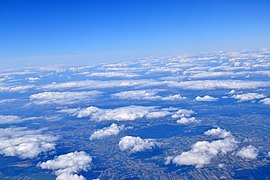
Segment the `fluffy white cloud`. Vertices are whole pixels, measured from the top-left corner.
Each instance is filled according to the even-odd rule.
[[[53,160],[49,160],[45,162],[40,163],[37,165],[43,169],[48,169],[53,170],[54,174],[57,176],[56,180],[83,180],[85,179],[82,175],[76,175],[82,171],[88,171],[92,162],[92,157],[83,151],[78,152],[77,151],[73,152],[55,157]]]
[[[193,110],[181,109],[180,108],[177,112],[173,113],[172,118],[176,119],[177,118],[181,118],[176,121],[176,122],[180,124],[189,124],[198,122],[200,121],[195,118],[196,117],[191,117],[191,115],[195,113]]]
[[[258,155],[258,151],[259,152],[257,148],[251,145],[249,145],[249,146],[241,148],[241,149],[238,153],[237,151],[237,156],[238,156],[245,159],[256,159]]]
[[[92,119],[96,121],[106,121],[110,120],[119,121],[131,121],[143,118],[151,119],[156,118],[161,118],[171,114],[171,112],[167,110],[164,110],[154,106],[146,106],[148,107],[142,106],[128,106],[112,109],[102,109],[92,106],[87,108],[78,110],[68,110],[64,112],[72,112],[72,115],[76,116],[79,118],[85,117],[89,117]]]
[[[230,135],[231,136],[227,136],[223,139],[216,140],[211,142],[207,141],[199,141],[194,144],[191,146],[191,150],[184,152],[181,153],[181,154],[174,157],[169,157],[167,158],[165,163],[167,164],[171,162],[177,165],[194,165],[198,168],[203,166],[204,165],[210,164],[212,158],[219,155],[224,155],[235,150],[237,147],[237,142],[234,137]],[[216,135],[220,136],[220,133],[216,133],[215,130],[211,130],[206,134]]]
[[[198,96],[194,99],[197,101],[207,101],[205,102],[217,101],[218,99],[219,98],[215,98],[211,96],[207,95],[202,97]]]
[[[168,85],[168,86],[185,89],[198,90],[203,90],[208,89],[206,90],[215,89],[255,89],[261,87],[268,87],[270,86],[270,82],[257,81],[253,81],[235,80],[201,80],[197,81],[183,81],[179,82],[169,81],[164,81],[164,83]]]
[[[25,158],[33,158],[37,156],[42,152],[46,152],[55,149],[55,145],[56,137],[50,135],[46,135],[42,134],[42,130],[28,130],[25,128],[1,128],[0,131],[0,154],[7,156],[17,156],[24,159]]]
[[[239,100],[241,102],[246,101],[250,101],[258,99],[261,99],[265,97],[263,94],[253,93],[246,93],[244,94],[236,94],[232,96],[233,98]]]
[[[128,152],[132,153],[138,152],[151,149],[157,146],[157,142],[153,139],[143,139],[139,137],[126,136],[120,139],[119,144],[118,144],[121,151],[130,151]]]
[[[29,99],[33,102],[32,103],[40,105],[51,104],[56,104],[60,105],[73,104],[89,99],[90,100],[101,94],[101,92],[97,91],[83,91],[79,92],[45,92],[31,95]]]
[[[104,128],[96,131],[90,136],[90,140],[98,139],[102,139],[110,136],[114,136],[119,134],[123,129],[124,131],[125,126],[124,125],[118,126],[117,124],[113,123],[111,126],[107,127]]]
[[[231,133],[230,132],[220,128],[219,126],[218,128],[212,129],[205,132],[204,134],[210,136],[215,136],[221,138],[226,138],[231,136]]]
[[[174,101],[186,99],[186,97],[184,97],[179,94],[171,95],[162,97],[162,96],[157,95],[158,92],[162,90],[158,90],[154,89],[155,90],[137,90],[125,91],[113,94],[112,97],[116,97],[120,99],[124,99],[141,100],[155,100],[170,101]]]
[[[178,121],[177,119],[177,123],[182,124],[189,124],[198,122],[198,120],[194,117],[189,117],[191,118],[185,117],[180,118]]]
[[[270,98],[266,98],[260,101],[260,102],[266,105],[270,105]]]

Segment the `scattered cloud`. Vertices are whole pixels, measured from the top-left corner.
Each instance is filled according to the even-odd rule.
[[[156,143],[154,139],[143,139],[139,137],[127,136],[124,137],[120,139],[119,144],[118,144],[121,151],[127,151],[131,153],[133,153],[140,152],[145,150],[149,150],[157,146],[157,141]]]
[[[216,101],[219,99],[217,98],[215,98],[211,96],[207,95],[202,97],[198,96],[194,99],[197,101],[203,101],[207,102]]]
[[[77,175],[82,171],[88,171],[92,162],[92,157],[83,151],[78,152],[77,151],[73,152],[55,157],[53,160],[49,160],[45,162],[39,163],[38,166],[43,169],[48,169],[52,170],[57,177],[56,179],[59,180],[85,180],[85,178],[81,175]]]
[[[90,140],[98,139],[102,139],[110,136],[114,136],[119,134],[123,129],[124,131],[125,126],[124,125],[118,126],[117,124],[113,123],[111,126],[107,127],[104,128],[96,131],[90,136]]]
[[[260,99],[264,98],[265,96],[263,94],[253,93],[247,93],[243,94],[236,94],[232,96],[233,98],[239,100],[240,102],[249,101]]]
[[[7,156],[17,156],[23,159],[28,158],[33,158],[35,157],[39,154],[43,152],[51,151],[51,150],[55,149],[55,145],[56,137],[49,135],[42,134],[42,130],[28,130],[25,128],[20,128],[22,127],[18,128],[1,128],[0,131],[0,154]]]
[[[242,148],[241,149],[239,152],[238,151],[236,155],[242,158],[247,159],[256,159],[258,155],[258,151],[259,152],[257,148],[251,145],[247,146]]]

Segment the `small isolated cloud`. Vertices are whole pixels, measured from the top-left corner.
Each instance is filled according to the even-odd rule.
[[[145,150],[149,150],[157,146],[157,142],[153,139],[143,139],[139,137],[126,136],[120,139],[119,144],[118,144],[121,151],[130,151],[128,152],[133,153],[140,152]]]
[[[98,139],[102,139],[110,136],[114,136],[119,134],[123,129],[124,131],[125,126],[124,125],[118,126],[117,124],[113,123],[111,126],[107,127],[104,128],[96,131],[90,136],[90,140]]]
[[[256,159],[258,155],[258,151],[259,152],[257,148],[251,145],[247,146],[242,148],[241,149],[236,155],[242,158],[247,159]]]
[[[38,166],[43,169],[48,169],[52,170],[57,177],[56,179],[59,180],[85,180],[85,178],[81,175],[76,175],[82,171],[88,171],[92,162],[92,157],[83,151],[78,152],[76,151],[74,152],[73,152],[55,157],[53,160],[49,160],[45,162],[39,163]]]
[[[246,101],[250,101],[264,98],[265,96],[263,94],[253,93],[247,93],[243,94],[236,94],[232,96],[233,98],[239,100],[241,102]]]
[[[172,101],[183,100],[187,98],[185,97],[184,97],[179,94],[172,95],[166,96],[160,96],[156,94],[160,91],[162,90],[158,90],[154,89],[155,90],[137,90],[125,91],[113,94],[112,97],[115,97],[121,99],[141,100],[155,100],[168,101]]]
[[[216,101],[219,99],[217,98],[215,98],[211,96],[207,95],[202,97],[198,96],[194,99],[197,101],[203,101],[207,102]]]
[[[42,130],[28,130],[25,128],[1,128],[0,131],[0,154],[7,156],[17,156],[23,159],[28,158],[33,158],[37,156],[41,153],[49,151],[55,149],[55,145],[56,137],[50,135],[46,135],[42,134]]]
[[[171,162],[177,165],[193,165],[197,167],[198,168],[208,164],[210,164],[212,158],[213,158],[220,155],[224,155],[235,150],[237,147],[237,142],[234,137],[230,135],[231,136],[225,136],[225,138],[209,142],[210,141],[199,141],[194,144],[191,146],[191,150],[184,152],[181,153],[181,154],[174,157],[169,156],[166,160],[165,164],[169,164]],[[206,134],[212,135],[216,135],[220,136],[221,133],[216,133],[217,130],[211,130]],[[226,130],[219,130],[223,132]]]
[[[74,110],[67,110],[64,112],[72,112],[73,115],[79,117],[77,118],[88,117],[96,121],[106,121],[110,120],[119,121],[131,121],[143,118],[151,119],[156,118],[161,118],[171,114],[168,110],[164,110],[154,106],[146,106],[148,107],[142,106],[128,106],[112,109],[102,109],[92,106],[89,107],[84,109]]]
[[[198,120],[194,117],[189,117],[191,118],[185,117],[180,118],[178,121],[177,119],[177,123],[182,124],[189,124],[198,122]]]
[[[31,95],[30,97],[30,101],[35,104],[42,105],[50,104],[65,105],[78,103],[87,100],[91,100],[97,96],[101,94],[101,92],[99,91],[82,91],[78,92],[45,92]]]
[[[270,105],[270,98],[266,98],[260,101],[260,102],[266,105]]]

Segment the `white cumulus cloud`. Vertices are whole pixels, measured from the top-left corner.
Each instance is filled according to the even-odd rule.
[[[177,119],[177,123],[182,124],[189,124],[198,122],[198,120],[194,117],[189,117],[191,118],[185,117],[180,118],[178,121]]]
[[[198,96],[194,99],[197,101],[203,101],[207,102],[216,101],[219,99],[217,98],[215,98],[211,96],[207,95],[202,97]]]
[[[151,149],[157,146],[157,142],[153,139],[143,139],[139,137],[127,136],[124,137],[120,139],[119,144],[118,144],[121,151],[129,151],[131,153],[141,152],[142,151]]]
[[[258,151],[259,152],[257,148],[251,145],[247,146],[242,148],[241,149],[238,153],[237,151],[237,156],[238,156],[245,159],[256,159],[258,155]]]
[[[90,140],[98,139],[102,139],[110,136],[114,136],[119,134],[123,129],[124,131],[125,126],[124,125],[118,126],[117,124],[113,123],[111,126],[107,127],[104,128],[96,131],[90,136]]]

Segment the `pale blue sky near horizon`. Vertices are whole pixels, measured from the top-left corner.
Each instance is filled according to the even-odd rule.
[[[0,5],[0,19],[1,23],[0,34],[0,68],[13,68],[28,66],[39,66],[59,64],[70,64],[74,65],[85,64],[90,64],[109,61],[130,60],[150,56],[177,55],[189,53],[198,53],[208,51],[270,48],[270,1],[266,0],[168,0],[95,0],[88,1],[84,0],[26,0],[22,1],[16,0],[1,0]]]

